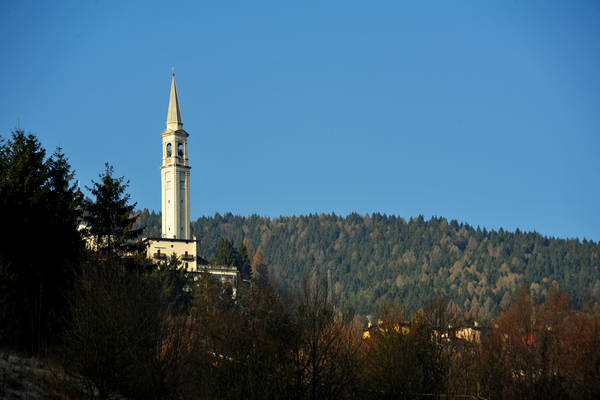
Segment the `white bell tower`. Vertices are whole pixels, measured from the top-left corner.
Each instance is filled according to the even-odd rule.
[[[188,133],[181,128],[183,126],[175,83],[174,73],[173,72],[167,119],[166,130],[161,134],[162,142],[161,190],[162,196],[162,238],[186,240],[191,240],[190,229],[190,167],[188,161],[188,154],[187,143]]]

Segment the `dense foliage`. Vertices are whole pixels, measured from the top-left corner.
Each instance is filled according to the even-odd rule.
[[[470,335],[460,335],[461,321],[455,307],[442,301],[434,301],[412,316],[408,324],[397,307],[389,306],[382,321],[370,328],[370,338],[362,338],[363,322],[349,313],[340,313],[326,298],[326,284],[316,275],[302,280],[301,289],[292,294],[283,293],[270,284],[240,284],[237,297],[205,273],[194,279],[180,270],[180,280],[187,281],[191,302],[185,308],[173,307],[180,292],[164,290],[162,273],[170,274],[178,270],[157,271],[145,274],[102,263],[87,268],[70,327],[66,361],[104,399],[120,394],[133,399],[197,398],[208,399],[383,399],[460,398],[513,399],[596,399],[600,394],[600,350],[600,315],[597,309],[575,310],[564,293],[552,290],[544,304],[531,299],[528,288],[486,330],[476,330]]]
[[[212,265],[223,266],[236,266],[241,275],[245,279],[249,279],[251,272],[251,264],[248,253],[248,250],[243,241],[236,249],[232,241],[226,238],[223,238],[218,242],[216,250],[211,262]]]
[[[100,182],[92,182],[91,199],[84,199],[74,180],[74,173],[60,147],[50,158],[36,137],[17,129],[7,141],[0,142],[0,218],[2,225],[0,232],[0,345],[7,345],[17,349],[34,353],[43,353],[62,336],[65,321],[87,264],[93,259],[121,259],[126,253],[131,265],[136,264],[132,256],[140,257],[143,253],[140,244],[130,241],[140,233],[132,228],[135,218],[131,215],[135,204],[130,204],[123,178],[113,177],[113,169],[107,163]]]
[[[488,319],[507,306],[518,288],[525,283],[537,298],[543,298],[551,287],[558,286],[573,294],[575,303],[578,307],[591,297],[600,298],[600,244],[588,240],[550,238],[531,232],[489,231],[441,218],[426,220],[421,216],[406,221],[400,217],[377,214],[363,215],[354,213],[344,217],[326,214],[292,217],[269,218],[256,216],[245,217],[228,214],[200,218],[192,223],[192,231],[199,241],[199,254],[208,259],[213,255],[221,238],[228,238],[239,244],[245,238],[255,249],[261,247],[272,278],[285,287],[298,287],[301,277],[316,269],[331,271],[334,303],[349,306],[364,314],[376,311],[384,300],[400,303],[408,312],[423,307],[425,301],[437,295],[451,299],[467,317],[474,320]],[[140,213],[139,224],[145,227],[144,234],[149,237],[161,231],[159,214],[145,210]]]
[[[73,182],[73,174],[65,156],[59,148],[50,158],[35,136],[16,130],[6,142],[0,143],[0,345],[11,345],[26,351],[43,351],[58,336],[61,322],[65,317],[69,295],[72,291],[79,266],[83,244],[77,229],[81,212],[82,199]]]
[[[132,229],[136,218],[132,215],[136,203],[130,204],[130,197],[126,192],[129,182],[125,182],[123,177],[114,177],[114,168],[106,162],[104,172],[99,175],[99,182],[93,181],[91,187],[85,187],[93,197],[86,200],[85,205],[84,221],[86,226],[85,234],[92,240],[99,253],[104,255],[115,254],[119,256],[140,250],[133,240],[139,236],[141,229]]]
[[[219,263],[241,263],[248,279],[239,281],[235,298],[230,285],[222,285],[207,273],[191,274],[176,257],[151,265],[137,246],[124,247],[135,230],[125,183],[107,168],[86,202],[74,187],[72,170],[60,150],[49,158],[35,137],[18,132],[0,146],[0,216],[9,229],[3,229],[0,244],[0,345],[9,349],[49,355],[64,366],[49,373],[57,382],[52,398],[209,399],[349,399],[428,398],[547,399],[552,398],[597,399],[600,395],[600,307],[592,301],[577,309],[564,291],[531,284],[524,286],[515,301],[505,301],[505,309],[482,330],[465,328],[458,305],[437,299],[408,315],[386,295],[377,296],[380,319],[364,335],[365,320],[339,304],[352,302],[352,297],[344,294],[356,274],[365,292],[371,289],[363,284],[391,266],[373,268],[370,260],[395,260],[397,254],[410,277],[411,265],[426,259],[428,266],[415,269],[436,276],[453,270],[446,267],[446,261],[471,259],[468,272],[492,284],[514,272],[523,253],[528,265],[548,265],[563,272],[562,282],[572,282],[564,274],[572,274],[575,280],[586,270],[597,283],[597,243],[551,240],[532,234],[483,232],[438,219],[405,221],[381,216],[313,216],[272,220],[229,216],[200,220],[194,223],[204,254]],[[489,269],[511,256],[517,260],[495,280],[486,277]],[[8,385],[20,385],[13,379],[0,379],[0,395]],[[542,269],[532,276],[556,276],[556,272]],[[86,214],[87,230],[78,230],[78,222]],[[302,268],[288,268],[278,259],[296,263]],[[460,279],[472,278],[458,274],[453,282],[460,288]],[[418,301],[433,297],[431,291],[422,293]],[[42,235],[31,243],[26,234]],[[483,282],[469,292],[474,298]],[[476,257],[481,246],[489,255]],[[357,267],[346,263],[358,256]],[[518,282],[526,281],[527,266]],[[338,305],[330,301],[332,288]],[[153,217],[145,211],[142,222]],[[431,257],[436,250],[441,261]],[[278,282],[289,287],[282,291]]]

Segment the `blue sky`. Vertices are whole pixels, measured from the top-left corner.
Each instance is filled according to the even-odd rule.
[[[535,230],[549,236],[600,239],[600,3],[580,1],[309,2],[249,2],[53,1],[43,2],[22,0],[0,4],[0,135],[6,138],[17,125],[37,135],[48,150],[62,146],[83,185],[87,185],[102,171],[105,160],[114,164],[117,173],[131,180],[130,192],[139,207],[160,210],[161,133],[165,128],[171,68],[175,67],[184,127],[190,133],[189,148],[192,171],[192,218],[226,212],[272,216],[329,212],[338,214],[379,212],[404,216],[442,216],[490,229]]]

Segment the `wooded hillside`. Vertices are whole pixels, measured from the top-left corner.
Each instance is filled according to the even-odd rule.
[[[352,214],[345,217],[328,214],[273,218],[254,216],[246,217],[229,214],[202,217],[192,223],[192,233],[199,239],[199,254],[208,259],[212,258],[219,238],[230,238],[237,244],[246,238],[251,242],[251,252],[262,249],[273,278],[285,287],[297,287],[303,275],[315,269],[331,271],[334,303],[352,308],[362,314],[374,313],[386,299],[398,303],[408,312],[416,310],[434,296],[446,297],[457,305],[467,318],[478,320],[487,319],[508,305],[519,287],[527,284],[534,296],[542,299],[553,285],[569,291],[579,306],[592,297],[600,298],[600,244],[586,240],[549,238],[536,233],[489,231],[441,218],[426,220],[421,216],[407,221],[400,217],[377,214],[366,215]],[[143,210],[137,223],[145,227],[144,236],[160,236],[160,215]]]

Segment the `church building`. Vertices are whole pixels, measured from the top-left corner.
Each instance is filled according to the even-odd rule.
[[[170,96],[165,131],[161,134],[162,142],[161,185],[162,211],[162,233],[161,238],[149,238],[147,252],[148,257],[158,261],[174,254],[181,259],[187,271],[197,271],[197,245],[195,237],[190,236],[190,169],[187,144],[188,133],[184,130],[176,87],[174,73],[172,77]]]
[[[147,257],[157,262],[164,260],[175,254],[182,262],[188,272],[201,272],[205,270],[222,281],[230,282],[235,286],[237,279],[237,267],[201,265],[197,252],[197,242],[196,237],[191,236],[190,213],[190,175],[191,167],[189,163],[187,141],[189,134],[183,129],[183,125],[174,74],[172,78],[168,110],[166,122],[166,128],[161,135],[162,141],[161,186],[162,212],[162,233],[160,238],[146,238],[147,248]]]

